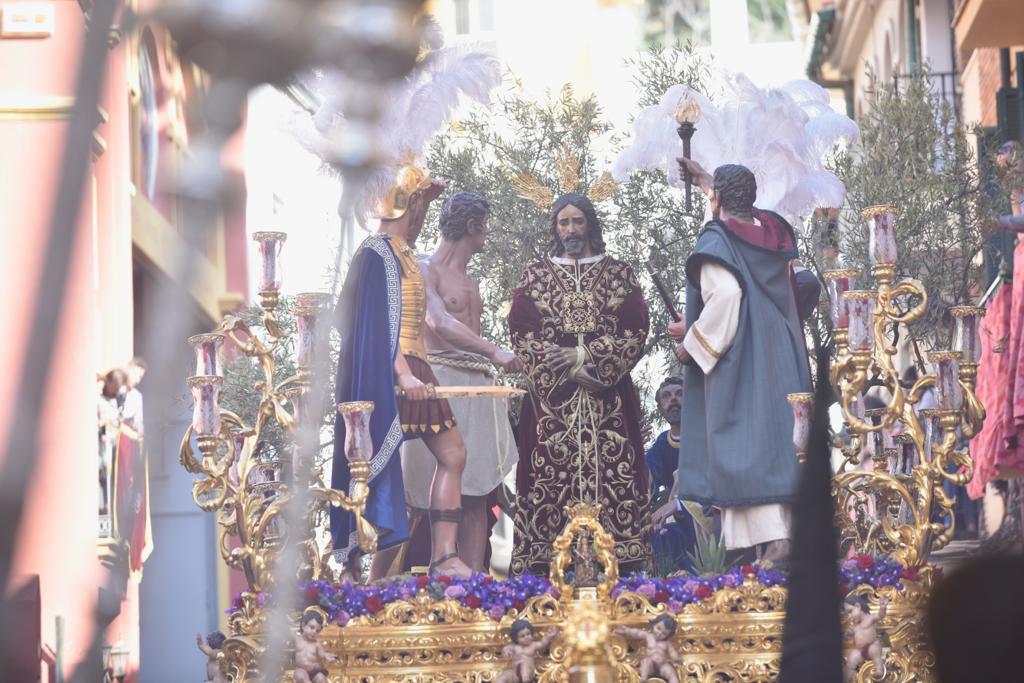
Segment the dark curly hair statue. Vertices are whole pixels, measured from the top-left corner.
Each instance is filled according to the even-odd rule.
[[[603,254],[606,248],[602,235],[602,229],[594,205],[586,196],[580,193],[567,193],[558,197],[553,203],[550,214],[550,235],[551,239],[546,252],[552,256],[562,256],[566,251],[557,230],[558,214],[568,206],[572,205],[583,213],[587,223],[587,234],[591,250],[594,255]]]
[[[473,192],[458,192],[447,198],[442,207],[439,220],[439,229],[443,238],[447,241],[458,241],[466,235],[469,229],[469,221],[476,221],[481,226],[490,210],[490,203],[483,195]]]
[[[718,192],[719,209],[723,211],[741,218],[751,218],[753,214],[754,203],[756,199],[757,185],[754,175],[747,167],[736,164],[727,164],[717,167],[713,175],[713,189]]]

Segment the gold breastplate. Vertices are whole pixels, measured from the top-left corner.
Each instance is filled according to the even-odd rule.
[[[402,296],[399,347],[402,354],[417,357],[427,362],[427,354],[423,336],[426,313],[426,296],[424,279],[413,250],[400,238],[392,236],[390,240],[402,269],[401,284]]]

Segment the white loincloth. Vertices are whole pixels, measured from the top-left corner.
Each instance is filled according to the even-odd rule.
[[[770,504],[723,508],[722,521],[722,535],[727,549],[738,549],[751,547],[758,544],[789,538],[790,533],[791,513],[789,505],[776,503]]]
[[[508,417],[508,406],[505,400],[485,398],[457,398],[448,400],[467,450],[467,460],[462,479],[462,495],[485,496],[497,488],[507,474],[515,469],[518,456]],[[430,490],[437,462],[420,439],[404,443],[401,448],[402,466],[407,503],[411,508],[428,509]],[[493,379],[482,371],[483,366],[491,367],[486,360],[474,354],[447,352],[441,353],[430,353],[432,359],[431,366],[441,386],[493,386]],[[480,369],[453,367],[442,362],[433,362],[434,357],[476,364]]]

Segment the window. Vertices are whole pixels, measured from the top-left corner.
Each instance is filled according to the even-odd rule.
[[[455,26],[456,34],[461,35],[468,34],[470,30],[470,23],[469,0],[454,0],[455,10]]]
[[[749,34],[751,43],[782,42],[788,42],[794,39],[786,7],[786,0],[747,0]]]
[[[479,0],[478,4],[479,16],[479,31],[494,31],[495,27],[494,6],[494,0]]]
[[[151,44],[150,40],[142,40],[139,49],[138,61],[140,94],[139,110],[140,158],[140,188],[146,198],[153,200],[156,193],[157,170],[159,163],[159,108],[153,67],[155,50]]]

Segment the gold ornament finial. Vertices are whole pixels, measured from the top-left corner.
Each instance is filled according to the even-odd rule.
[[[581,155],[573,152],[567,144],[563,144],[555,159],[554,168],[558,178],[557,185],[557,194],[576,192],[584,194],[593,202],[605,201],[618,191],[618,186],[606,170],[590,186],[582,186],[582,179],[579,173],[584,163]],[[517,194],[545,210],[550,208],[556,197],[556,191],[546,184],[535,175],[521,172],[512,179],[512,185]]]

